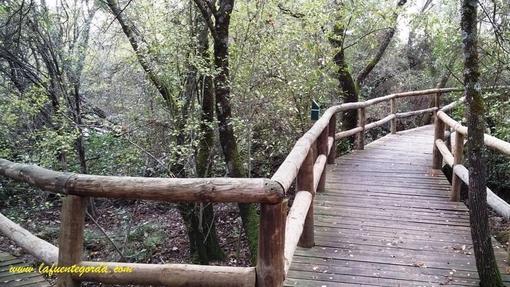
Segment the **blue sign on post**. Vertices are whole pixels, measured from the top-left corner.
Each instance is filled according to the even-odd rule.
[[[311,111],[311,120],[313,121],[317,121],[319,119],[320,113],[320,107],[318,103],[314,100],[312,100]]]

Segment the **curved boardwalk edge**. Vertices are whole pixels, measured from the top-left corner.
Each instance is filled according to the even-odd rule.
[[[42,275],[36,272],[24,273],[10,273],[8,269],[12,266],[20,267],[23,266],[28,266],[24,261],[5,252],[0,251],[0,286],[5,287],[21,287],[25,286],[36,287],[49,287],[50,285]]]
[[[449,202],[450,185],[444,175],[429,176],[432,157],[433,126],[426,126],[388,135],[366,146],[365,150],[355,151],[337,159],[336,164],[329,166],[325,192],[317,194],[314,201],[315,217],[315,236],[316,246],[310,249],[298,248],[294,257],[285,286],[438,286],[443,285],[478,286],[478,280],[470,235],[468,210],[462,202]],[[503,246],[494,241],[495,250],[505,282],[510,286],[510,276],[506,274],[507,254]]]

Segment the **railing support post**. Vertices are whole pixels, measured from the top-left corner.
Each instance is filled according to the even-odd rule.
[[[81,262],[83,249],[83,241],[84,227],[87,198],[73,195],[68,195],[63,199],[63,203],[61,217],[61,225],[59,239],[59,243],[58,266],[71,266]],[[76,287],[81,286],[81,281],[73,280],[70,273],[62,273],[57,279],[57,287]]]
[[[444,133],[445,129],[443,121],[438,117],[436,117],[435,122],[433,149],[432,172],[431,170],[432,175],[436,175],[440,173],[441,172],[443,159],[441,152],[440,152],[435,143],[437,139],[444,139]]]
[[[333,143],[330,151],[329,152],[328,157],[327,164],[333,164],[335,163],[336,153],[336,142],[335,138],[336,126],[336,114],[333,114],[330,120],[328,127],[328,136],[333,138]]]
[[[396,108],[396,100],[393,96],[390,101],[390,113],[396,115],[397,109]],[[396,116],[391,121],[391,134],[395,134],[397,129],[397,120]]]
[[[463,135],[458,132],[454,132],[454,138],[453,151],[454,161],[453,166],[458,164],[462,164],[463,158],[464,139],[464,135]],[[453,172],[452,179],[452,188],[450,197],[451,201],[460,201],[460,193],[462,184],[462,180]]]
[[[328,156],[328,127],[326,127],[322,132],[318,138],[318,155],[323,155]],[[318,192],[323,192],[325,189],[326,175],[326,171],[327,167],[325,166],[323,170],[318,184],[317,191]]]
[[[358,127],[360,127],[363,129],[357,134],[356,141],[356,149],[361,150],[365,149],[364,148],[364,140],[365,128],[366,118],[365,111],[365,107],[363,107],[358,110]]]
[[[307,155],[300,168],[296,180],[297,180],[296,189],[298,191],[307,191],[311,193],[314,198],[315,193],[314,186],[314,174],[313,170],[314,164],[314,159],[313,150],[311,147]],[[298,245],[302,247],[309,248],[314,247],[314,215],[313,200],[310,206],[304,223],[303,230]]]
[[[282,286],[285,278],[284,254],[285,236],[285,228],[287,209],[287,199],[282,202],[277,204],[261,204],[260,217],[257,264],[256,267],[256,287],[278,287]]]

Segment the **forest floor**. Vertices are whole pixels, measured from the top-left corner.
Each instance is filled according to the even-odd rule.
[[[172,204],[147,201],[135,201],[95,199],[97,215],[95,219],[111,240],[113,240],[127,260],[123,261],[121,255],[93,221],[87,218],[85,229],[85,258],[92,261],[132,262],[161,264],[166,263],[192,263],[186,230],[176,205]],[[8,206],[0,204],[1,209],[3,214],[36,235],[58,246],[58,233],[60,222],[60,215],[61,201],[57,198],[48,202],[41,191],[30,191],[33,195],[17,202],[11,202]],[[235,266],[250,266],[250,259],[247,243],[242,230],[241,221],[236,204],[214,204],[217,229],[220,245],[225,253],[225,260],[218,262],[211,262],[212,265]],[[37,264],[32,256],[28,255],[12,241],[0,234],[0,250],[22,257],[28,263]],[[85,286],[107,286],[96,283],[90,283]]]

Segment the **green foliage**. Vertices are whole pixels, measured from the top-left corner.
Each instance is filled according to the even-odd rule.
[[[32,157],[43,166],[53,167],[54,169],[58,169],[58,154],[72,155],[74,152],[74,143],[78,135],[77,130],[69,129],[69,127],[63,126],[58,131],[51,128],[43,128],[35,132],[32,136],[32,141],[34,142],[32,150]]]
[[[26,147],[29,143],[29,136],[26,134],[21,134],[17,131],[21,129],[30,129],[30,127],[37,120],[37,116],[40,112],[47,100],[47,96],[43,90],[37,87],[34,87],[29,90],[21,97],[15,93],[8,93],[4,96],[0,96],[0,157],[10,158],[22,152],[21,148]]]
[[[494,136],[505,141],[510,142],[510,116],[508,111],[510,111],[510,98],[506,92],[501,93],[488,93],[484,94],[485,105],[486,109],[486,119],[490,133]],[[508,156],[503,155],[495,151],[489,151],[488,156],[488,184],[490,188],[508,200],[510,200],[510,161],[508,160]]]
[[[129,233],[126,248],[126,256],[131,258],[135,262],[147,262],[151,258],[153,253],[164,243],[166,236],[164,232],[162,227],[156,224],[152,223],[145,223],[136,226],[134,230]]]
[[[113,132],[92,130],[87,131],[86,144],[86,153],[89,160],[88,162],[89,172],[93,174],[106,175],[142,175],[143,173],[144,162],[140,151],[134,146],[122,137],[117,135]]]

